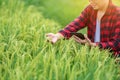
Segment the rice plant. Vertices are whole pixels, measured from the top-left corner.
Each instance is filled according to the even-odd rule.
[[[91,49],[86,45],[84,46],[77,43],[71,38],[70,40],[61,40],[57,43],[53,45],[52,44],[47,42],[45,38],[45,34],[49,32],[57,32],[61,27],[61,25],[57,22],[53,20],[47,19],[45,18],[36,6],[32,5],[30,5],[26,6],[24,1],[18,0],[1,0],[0,3],[0,80],[118,80],[120,79],[120,75],[119,64],[115,64],[115,59],[110,57],[109,55],[110,53],[106,50],[99,50],[98,46],[97,48],[92,47]]]

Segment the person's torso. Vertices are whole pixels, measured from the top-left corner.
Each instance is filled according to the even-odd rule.
[[[116,9],[115,5],[114,7],[113,5],[111,10],[108,11],[110,12],[105,13],[101,19],[100,23],[101,21],[100,26],[100,32],[101,30],[100,35],[100,41],[109,41],[111,38],[112,40],[112,38],[114,35],[115,30],[116,26],[115,27],[116,24],[115,23],[117,22],[116,17],[117,19],[117,14],[120,14],[119,11],[120,13],[120,9]],[[96,23],[97,15],[97,11],[96,11],[92,9],[91,8],[91,13],[88,15],[90,15],[89,18],[87,25],[88,29],[88,37],[94,42],[96,27]]]

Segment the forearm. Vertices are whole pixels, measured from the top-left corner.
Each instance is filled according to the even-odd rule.
[[[66,26],[64,29],[59,31],[59,33],[61,33],[66,39],[68,39],[73,35],[70,34],[71,32],[76,32],[86,26],[81,24],[84,24],[83,22],[78,22],[78,19],[77,19]],[[79,23],[78,25],[77,23]],[[80,23],[82,23],[80,24]]]

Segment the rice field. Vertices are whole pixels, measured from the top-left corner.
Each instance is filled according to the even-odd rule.
[[[55,33],[60,29],[63,27],[60,22],[50,18],[45,16],[42,11],[41,8],[42,4],[40,7],[33,5],[28,2],[30,0],[0,0],[0,80],[120,80],[120,65],[115,63],[116,59],[110,57],[110,53],[106,50],[99,50],[98,46],[97,48],[92,47],[91,49],[87,46],[80,45],[75,42],[72,38],[69,40],[61,40],[57,43],[53,45],[47,42],[45,36],[45,34],[49,32],[53,32]],[[27,1],[28,3],[25,2]],[[85,4],[86,5],[87,1]]]

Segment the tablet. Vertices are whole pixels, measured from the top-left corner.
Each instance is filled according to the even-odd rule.
[[[69,33],[73,36],[74,35],[78,37],[83,40],[85,39],[84,35],[81,33],[73,32]]]

